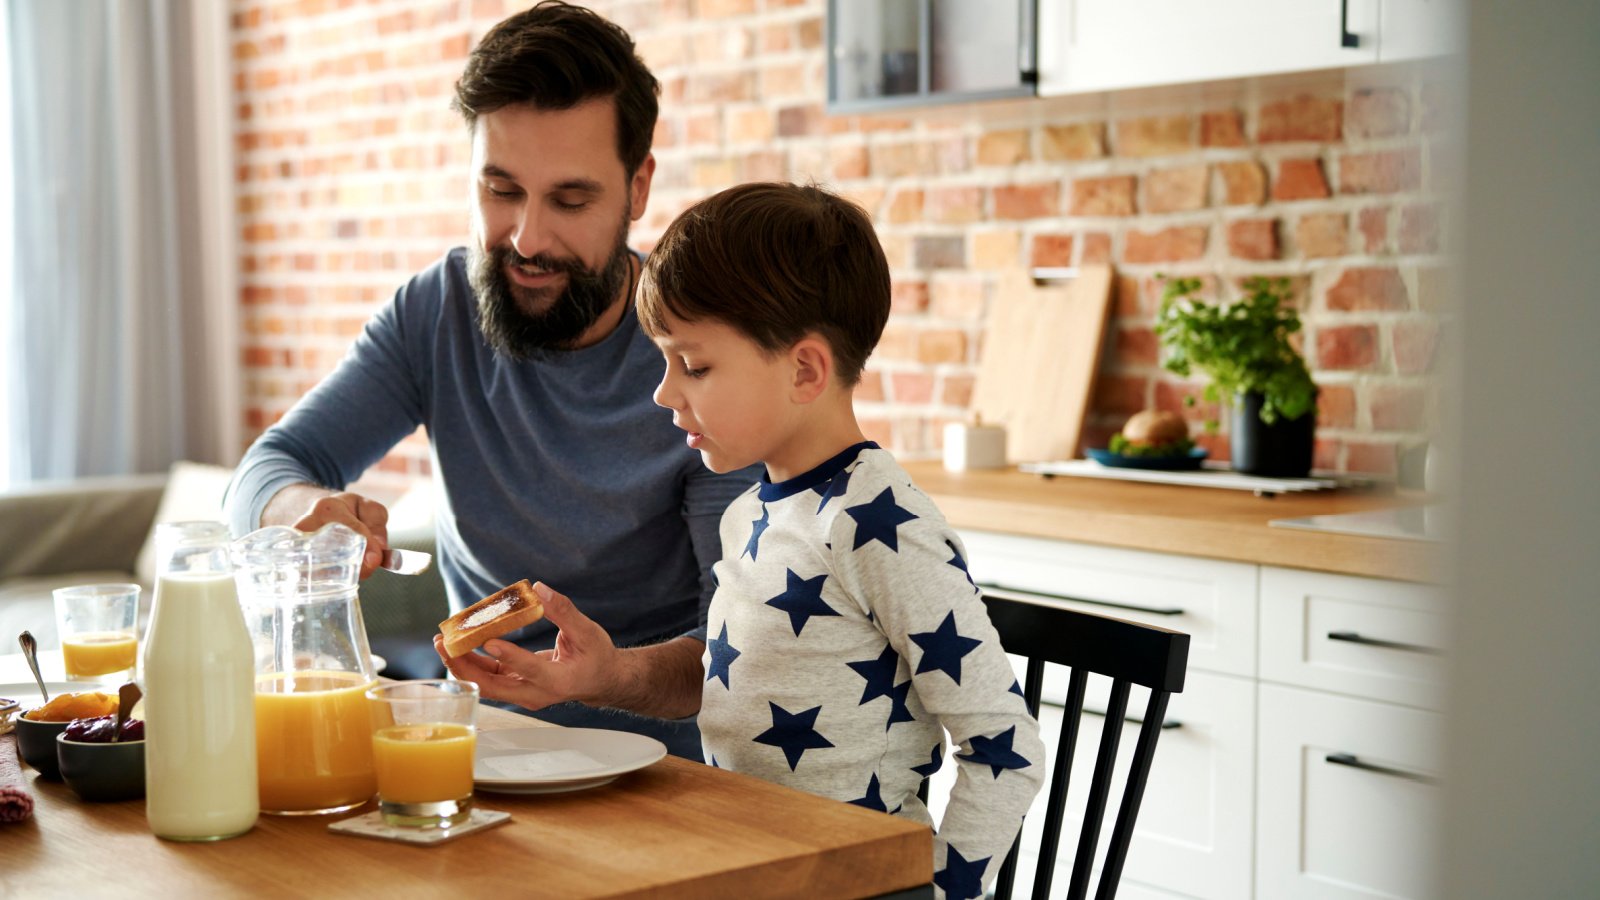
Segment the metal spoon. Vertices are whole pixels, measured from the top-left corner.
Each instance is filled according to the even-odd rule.
[[[39,687],[44,703],[48,703],[50,698],[36,660],[37,644],[35,639],[29,631],[25,630],[20,633],[18,640],[26,660]]]
[[[142,691],[135,682],[126,682],[119,689],[119,703],[111,742],[118,742],[122,733],[124,723],[128,719],[132,709],[139,701],[142,696]]]

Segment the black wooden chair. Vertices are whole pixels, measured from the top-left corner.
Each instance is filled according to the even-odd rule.
[[[1023,691],[1030,711],[1038,716],[1046,662],[1071,668],[1060,738],[1056,750],[1032,897],[1038,900],[1048,898],[1065,811],[1067,791],[1089,672],[1113,679],[1066,898],[1078,900],[1087,896],[1131,685],[1142,685],[1150,691],[1095,897],[1106,900],[1115,896],[1171,693],[1183,691],[1191,636],[1180,632],[1006,596],[985,594],[989,615],[1007,652],[1028,659]],[[1010,900],[1021,842],[1020,832],[1000,870],[995,889],[996,900]]]

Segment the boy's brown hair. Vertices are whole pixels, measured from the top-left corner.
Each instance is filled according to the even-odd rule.
[[[451,104],[471,128],[480,115],[523,103],[544,110],[566,110],[594,98],[611,98],[615,105],[618,155],[630,179],[649,154],[658,112],[659,83],[636,54],[634,42],[623,29],[590,10],[555,0],[546,0],[493,26],[471,53]]]
[[[666,314],[688,322],[712,320],[731,326],[769,353],[781,352],[809,334],[818,333],[831,345],[840,382],[850,388],[859,382],[864,364],[882,334],[890,309],[890,281],[888,265],[868,215],[855,204],[818,187],[781,183],[751,183],[724,190],[690,207],[670,224],[646,260],[636,302],[642,327],[651,335],[666,334]]]

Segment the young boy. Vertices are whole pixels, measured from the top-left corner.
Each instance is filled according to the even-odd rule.
[[[946,731],[956,745],[960,774],[936,837],[935,882],[950,897],[977,896],[999,867],[1045,774],[1045,752],[977,590],[967,575],[960,539],[890,454],[865,439],[853,413],[853,390],[889,316],[890,284],[887,263],[865,212],[818,187],[750,183],[721,192],[689,209],[670,225],[647,260],[637,301],[641,324],[667,357],[667,371],[655,394],[711,470],[721,473],[762,461],[768,475],[731,504],[721,521],[722,560],[712,569],[718,585],[710,605],[699,723],[708,763],[932,824],[916,790],[940,764]]]
[[[995,875],[1045,774],[1045,750],[977,590],[967,575],[961,541],[890,455],[865,439],[853,413],[853,390],[889,315],[888,267],[868,217],[857,206],[815,187],[752,183],[726,190],[691,207],[669,226],[644,266],[637,302],[640,324],[666,356],[666,371],[654,395],[710,469],[721,474],[761,461],[767,476],[730,504],[721,521],[722,560],[716,564],[704,653],[677,650],[681,641],[618,650],[605,629],[543,583],[535,584],[547,618],[560,629],[553,651],[531,653],[510,642],[489,640],[484,655],[441,656],[455,676],[478,683],[484,697],[536,708],[570,700],[664,718],[698,716],[708,763],[933,825],[916,790],[941,763],[948,731],[960,770],[934,844],[935,885],[948,897],[977,897]]]

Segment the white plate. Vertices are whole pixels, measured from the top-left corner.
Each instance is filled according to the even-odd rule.
[[[479,732],[474,768],[474,788],[488,792],[535,794],[573,791],[606,784],[623,774],[649,766],[666,756],[666,746],[656,739],[628,732],[599,729],[551,727],[546,726]]]

